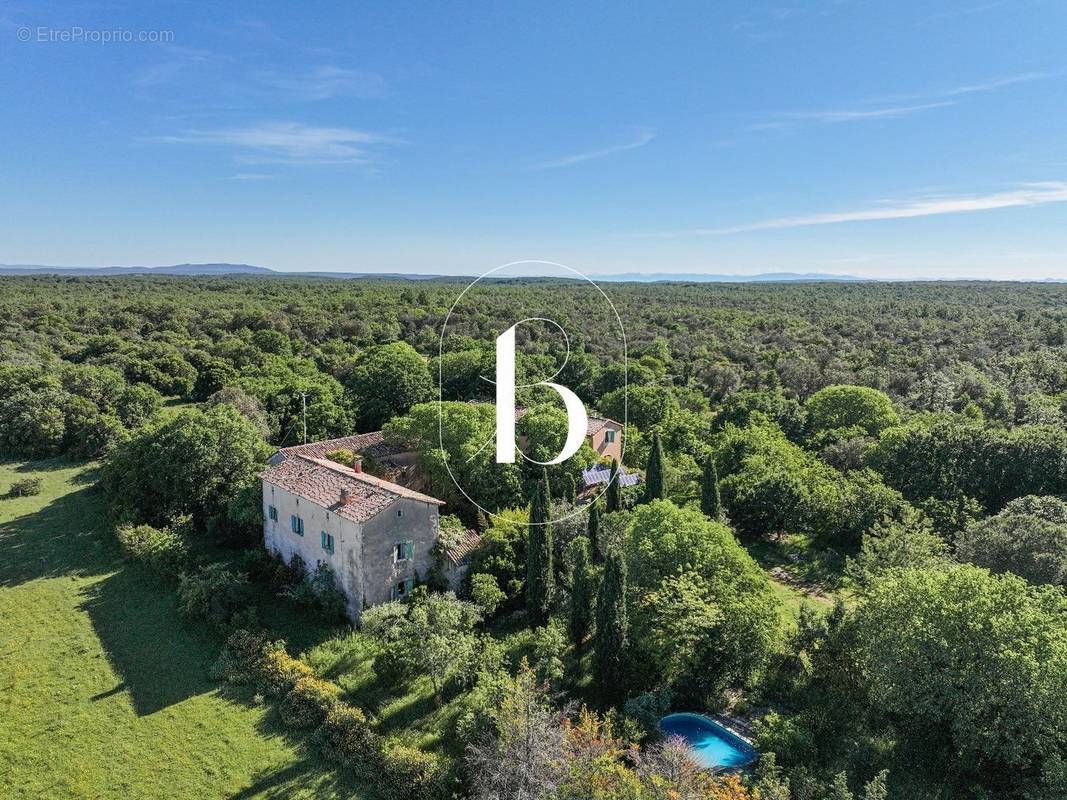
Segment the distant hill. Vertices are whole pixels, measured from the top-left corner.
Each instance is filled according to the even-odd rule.
[[[815,273],[798,273],[784,272],[743,275],[690,273],[642,273],[632,272],[610,275],[590,276],[598,280],[617,282],[804,282],[837,281],[851,282],[862,281],[873,281],[877,279],[847,275]]]
[[[164,266],[119,266],[97,267],[74,266],[16,265],[0,265],[0,275],[22,275],[47,274],[81,276],[105,276],[147,274],[158,275],[196,276],[254,275],[265,277],[307,277],[341,279],[364,279],[368,278],[422,280],[455,277],[430,274],[330,272],[326,271],[304,272],[284,272],[265,267],[243,264],[211,263],[207,264],[184,264]]]
[[[298,272],[286,272],[264,267],[244,264],[211,263],[207,264],[182,264],[166,266],[115,266],[101,267],[26,265],[0,265],[0,275],[21,275],[46,274],[87,276],[100,275],[106,276],[139,274],[200,276],[223,275],[254,275],[266,277],[308,277],[334,279],[399,279],[416,281],[437,279],[460,280],[465,276],[413,273],[332,272],[328,271]],[[752,275],[741,275],[678,273],[630,273],[592,276],[595,280],[609,282],[753,282],[856,281],[873,280],[847,275],[812,273],[763,273]]]
[[[242,264],[214,263],[210,264],[184,264],[165,266],[125,266],[89,267],[71,266],[67,267],[32,265],[0,265],[0,274],[50,274],[73,275],[112,275],[135,274],[198,275],[250,274],[269,275],[277,274],[269,268]]]

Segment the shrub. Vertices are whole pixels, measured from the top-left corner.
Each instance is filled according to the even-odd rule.
[[[123,550],[129,558],[142,562],[158,573],[173,577],[191,568],[191,556],[187,542],[181,534],[172,528],[160,530],[146,524],[133,526],[127,525],[119,527],[116,531],[116,536]]]
[[[274,697],[284,697],[295,685],[300,679],[313,677],[313,672],[305,663],[288,655],[283,646],[279,644],[273,649],[266,650],[260,669],[260,687],[265,694]]]
[[[355,455],[352,450],[345,448],[340,448],[327,451],[324,456],[330,460],[348,467],[352,467],[355,457]]]
[[[492,615],[506,598],[505,594],[500,588],[495,577],[486,573],[479,573],[472,576],[470,580],[470,593],[471,599],[482,611],[487,617]]]
[[[316,733],[322,755],[328,760],[352,770],[361,779],[370,779],[379,774],[382,758],[379,738],[371,729],[365,714],[360,709],[338,701],[330,707],[321,726]]]
[[[209,672],[210,678],[236,684],[258,684],[262,679],[264,667],[271,645],[263,633],[241,629],[233,632],[228,638],[225,646]]]
[[[346,617],[348,605],[347,595],[337,586],[336,576],[333,569],[327,563],[319,563],[310,578],[310,585],[314,596],[315,604],[323,616],[329,620],[340,620]]]
[[[665,685],[631,698],[624,703],[623,713],[627,719],[632,720],[645,739],[655,739],[661,736],[659,725],[660,719],[670,711],[674,698],[673,691]]]
[[[284,569],[284,564],[280,558],[262,546],[255,546],[244,551],[241,555],[239,560],[240,570],[248,575],[253,582],[263,582],[272,581],[279,564]]]
[[[14,482],[11,486],[9,492],[9,496],[16,497],[38,495],[42,488],[42,479],[39,477],[28,477]]]
[[[282,591],[281,595],[291,600],[298,606],[302,608],[311,608],[315,605],[316,599],[315,593],[310,580],[307,575],[303,575],[298,581]]]
[[[294,587],[300,584],[306,576],[307,572],[306,564],[299,554],[294,554],[287,565],[279,556],[271,581],[273,587],[278,590]]]
[[[310,676],[305,676],[296,681],[292,688],[285,696],[280,707],[281,718],[288,727],[303,728],[317,727],[322,724],[331,708],[337,703],[340,690],[336,684]]]
[[[222,563],[215,563],[207,566],[198,573],[181,575],[178,591],[180,609],[185,615],[203,618],[214,624],[221,625],[227,623],[247,602],[248,580],[244,574],[235,572]]]
[[[383,743],[382,758],[382,767],[378,780],[378,785],[383,795],[391,800],[406,800],[411,797],[416,797],[422,800],[430,800],[443,797],[445,793],[443,784],[444,768],[442,761],[438,756],[404,744],[394,739],[388,739]]]

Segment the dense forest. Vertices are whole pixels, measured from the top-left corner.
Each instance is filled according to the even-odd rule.
[[[101,485],[125,531],[123,544],[177,577],[184,600],[231,635],[223,674],[251,672],[309,715],[335,750],[343,751],[367,721],[258,640],[221,567],[184,572],[185,535],[248,551],[245,573],[285,583],[284,569],[254,554],[261,509],[255,475],[271,448],[312,440],[382,429],[389,440],[417,446],[423,486],[448,502],[449,526],[478,528],[483,536],[461,599],[433,592],[433,581],[403,609],[390,604],[367,611],[361,634],[378,649],[374,666],[400,683],[413,673],[432,674],[438,703],[452,686],[467,699],[467,711],[450,734],[465,744],[446,772],[453,791],[476,797],[758,797],[767,800],[996,797],[1054,800],[1067,791],[1067,285],[996,283],[613,284],[604,286],[627,330],[628,360],[604,337],[604,313],[568,281],[509,280],[479,286],[474,310],[454,316],[442,341],[441,325],[466,281],[36,276],[3,279],[0,297],[0,451],[12,457],[102,458]],[[518,318],[549,315],[571,333],[571,355],[559,380],[605,416],[626,421],[624,467],[642,473],[642,484],[608,494],[569,523],[533,526],[575,506],[578,470],[596,459],[588,448],[560,466],[489,473],[479,462],[453,466],[492,503],[490,520],[453,488],[438,448],[438,390],[444,403],[443,432],[461,450],[479,445],[492,428],[491,413],[471,399],[490,399],[495,337]],[[760,759],[753,771],[725,784],[685,771],[669,743],[658,742],[655,721],[670,709],[703,709],[750,720]],[[555,373],[558,341],[549,329],[520,330],[520,384]],[[559,449],[561,412],[534,390],[520,431],[547,454]],[[374,744],[391,770],[430,773],[413,748]],[[521,660],[505,658],[494,633],[519,618],[529,642]],[[337,606],[323,580],[301,588],[325,614]]]

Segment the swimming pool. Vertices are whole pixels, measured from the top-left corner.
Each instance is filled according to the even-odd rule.
[[[704,716],[691,713],[675,713],[660,719],[659,727],[665,736],[681,736],[690,746],[697,762],[708,769],[723,769],[743,767],[754,761],[757,755],[752,747],[727,729]]]

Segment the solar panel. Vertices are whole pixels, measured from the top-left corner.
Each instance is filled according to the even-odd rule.
[[[610,467],[594,466],[582,472],[583,481],[586,487],[600,484],[607,483],[611,474]],[[618,482],[620,486],[633,486],[640,482],[640,476],[635,473],[628,473],[624,468],[620,466]]]

